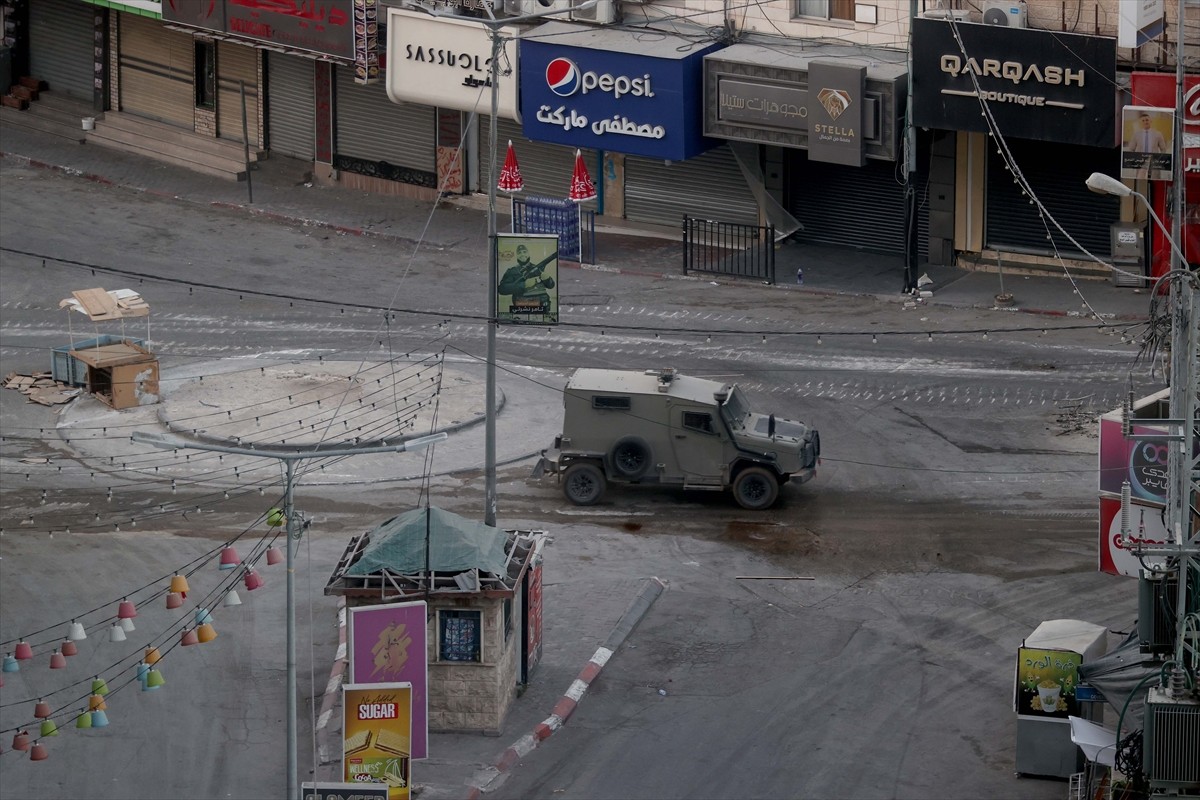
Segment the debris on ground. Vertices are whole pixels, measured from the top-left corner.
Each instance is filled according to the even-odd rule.
[[[10,373],[4,377],[3,387],[19,391],[27,396],[28,401],[48,406],[67,403],[80,394],[82,390],[55,380],[50,372],[41,372],[29,374]]]

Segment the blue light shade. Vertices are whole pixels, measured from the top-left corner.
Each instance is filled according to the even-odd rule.
[[[91,727],[96,728],[107,727],[109,723],[106,712],[103,710],[96,710],[91,712]]]
[[[12,655],[8,653],[3,660],[2,671],[6,673],[16,672],[20,670],[20,665],[16,658]]]

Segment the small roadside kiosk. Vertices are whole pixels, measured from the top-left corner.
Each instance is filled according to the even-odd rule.
[[[121,409],[157,403],[159,398],[159,360],[146,346],[149,339],[149,306],[137,292],[127,289],[107,291],[100,288],[72,291],[72,297],[61,300],[59,307],[68,310],[68,330],[71,336],[71,345],[55,349],[52,358],[52,373],[55,379],[73,385],[82,385],[100,400],[115,409]],[[93,323],[119,321],[122,327],[119,335],[110,334],[100,335],[98,329],[94,338],[76,341],[71,330],[71,311],[82,313]],[[144,340],[125,335],[125,319],[146,317],[147,332]]]

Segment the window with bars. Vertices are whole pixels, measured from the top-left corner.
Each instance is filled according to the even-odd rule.
[[[800,17],[813,17],[823,19],[854,21],[855,17],[855,0],[795,0],[796,15]]]
[[[439,661],[454,662],[481,662],[481,649],[482,627],[481,612],[477,610],[449,609],[439,609],[439,648],[438,655]]]

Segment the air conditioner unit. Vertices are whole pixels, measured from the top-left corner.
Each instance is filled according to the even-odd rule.
[[[504,8],[507,13],[520,16],[542,14],[553,11],[567,12],[573,5],[572,0],[504,0]]]
[[[956,9],[933,9],[922,12],[922,17],[928,19],[950,19],[956,22],[970,22],[969,11]]]
[[[583,4],[587,0],[578,0],[572,6],[570,20],[599,24],[612,24],[616,18],[616,5],[615,0],[597,0],[596,4],[588,8],[581,9],[575,7]]]
[[[982,19],[983,24],[987,24],[1017,28],[1027,28],[1027,6],[1022,0],[989,0],[984,4]]]
[[[1200,701],[1190,697],[1173,698],[1168,690],[1155,687],[1149,690],[1145,700],[1143,730],[1143,771],[1152,790],[1175,794],[1189,793],[1200,791],[1200,759],[1195,758],[1200,749]]]

